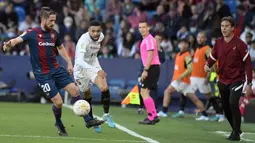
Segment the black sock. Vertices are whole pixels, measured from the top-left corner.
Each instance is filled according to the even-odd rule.
[[[205,110],[201,112],[203,116],[206,116],[207,118],[208,114],[206,112],[206,110]]]
[[[207,111],[211,106],[211,104],[209,100],[206,100],[206,107],[205,107]]]
[[[181,93],[180,104],[180,110],[183,111],[184,111],[185,107],[187,103],[187,97],[182,94]]]
[[[143,99],[140,92],[141,91],[141,87],[139,85],[138,89],[139,91],[140,105],[139,104],[138,108],[144,108],[144,104]]]
[[[168,112],[168,107],[163,107],[162,110],[165,114],[166,113]]]
[[[223,107],[222,102],[220,97],[216,97],[216,101],[219,107],[219,114],[223,114],[222,115],[224,114],[223,109]]]
[[[141,95],[139,95],[140,101],[139,109],[140,108],[144,108],[144,104],[143,99]]]
[[[109,113],[110,103],[110,94],[109,90],[102,92],[102,100],[101,100],[103,105],[104,113]]]
[[[87,99],[85,97],[85,99],[89,104],[90,106],[90,110],[89,115],[93,120],[93,115],[91,101],[92,103],[92,98],[91,97]]]
[[[211,97],[209,100],[209,101],[212,105],[214,109],[216,112],[216,114],[220,114],[221,110],[220,112],[220,108],[217,102],[216,103],[216,98],[215,97]]]
[[[62,125],[63,124],[61,118],[62,112],[62,108],[58,108],[54,105],[52,105],[52,110],[54,114],[57,126],[58,125]]]

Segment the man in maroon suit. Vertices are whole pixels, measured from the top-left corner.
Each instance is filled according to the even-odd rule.
[[[234,35],[234,22],[232,17],[224,17],[221,21],[221,30],[223,37],[217,39],[215,44],[204,68],[206,72],[211,70],[210,69],[217,60],[218,62],[218,66],[217,73],[219,76],[219,82],[218,84],[225,114],[225,115],[232,128],[232,132],[227,139],[234,141],[240,141],[240,134],[242,133],[241,129],[241,114],[238,106],[239,104],[239,100],[242,94],[242,90],[247,76],[247,80],[246,93],[250,96],[252,92],[251,88],[252,80],[252,66],[250,57],[247,46],[243,41]]]

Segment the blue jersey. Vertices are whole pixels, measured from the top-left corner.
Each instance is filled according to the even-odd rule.
[[[41,27],[37,27],[37,28],[30,29],[26,31],[20,36],[23,40],[24,41],[28,43],[30,50],[30,56],[31,54],[30,60],[32,65],[33,71],[36,74],[46,74],[51,72],[58,68],[59,66],[56,59],[57,49],[57,47],[61,45],[61,43],[58,34],[55,30],[47,31],[43,31]]]

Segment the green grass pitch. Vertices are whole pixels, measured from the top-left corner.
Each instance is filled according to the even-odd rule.
[[[59,137],[56,129],[54,126],[54,118],[50,104],[43,105],[39,104],[30,104],[8,103],[0,102],[0,143],[78,143],[91,142],[95,143],[132,142],[147,142],[139,138],[130,135],[125,132],[118,129],[113,129],[108,127],[107,124],[102,125],[103,133],[95,133],[93,129],[87,129],[82,119],[74,115],[71,110],[67,108],[63,108],[62,118],[69,135],[68,137]],[[161,118],[160,123],[154,126],[139,125],[137,122],[145,118],[147,114],[141,115],[137,115],[135,108],[129,108],[111,107],[110,110],[112,116],[116,123],[129,129],[140,135],[147,137],[162,143],[225,143],[230,141],[225,140],[225,137],[223,133],[214,133],[218,131],[230,132],[230,128],[226,120],[222,123],[204,122],[206,121],[201,122],[195,121],[195,116],[189,114],[182,119]],[[244,140],[240,142],[255,142],[255,124],[242,124],[242,128],[243,132],[249,132],[243,136]],[[102,106],[97,105],[93,107],[94,114],[101,116],[103,111]]]

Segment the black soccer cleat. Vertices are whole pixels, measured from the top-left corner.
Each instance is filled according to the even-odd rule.
[[[68,136],[68,135],[65,129],[64,125],[61,125],[55,124],[55,126],[58,130],[59,137],[60,136]]]
[[[232,131],[230,135],[227,139],[227,140],[234,141],[240,141],[241,140],[240,136],[242,133],[243,132],[236,133]]]
[[[104,121],[103,120],[99,120],[94,118],[94,119],[89,120],[87,124],[86,122],[86,127],[89,128],[93,127],[94,126],[98,126],[104,123]]]
[[[154,125],[160,121],[158,117],[155,117],[153,121],[152,119],[152,121],[147,118],[146,118],[143,120],[138,122],[139,124],[150,125]]]
[[[155,124],[161,121],[160,120],[158,117],[158,116],[156,116],[153,121],[154,121]]]

